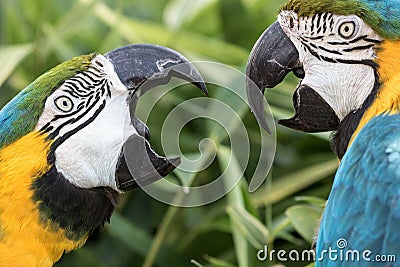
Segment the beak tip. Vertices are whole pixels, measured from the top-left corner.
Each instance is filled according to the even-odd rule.
[[[179,70],[174,73],[182,74],[179,77],[194,85],[201,90],[204,94],[208,96],[208,92],[206,84],[202,76],[197,68],[188,60],[182,56],[182,63],[181,61],[182,66],[176,66],[177,70]]]
[[[265,91],[264,87],[260,87],[258,83],[252,78],[255,78],[248,75],[246,79],[246,92],[249,104],[250,107],[252,112],[262,129],[264,129],[267,133],[272,134],[272,132],[268,125],[265,115],[264,93]]]
[[[272,132],[268,126],[266,122],[263,124],[261,124],[262,128],[269,134],[270,134],[271,136]]]
[[[203,82],[196,82],[195,85],[207,96],[209,96],[209,93],[207,88],[205,82],[201,81]]]
[[[175,157],[177,158],[165,159],[165,160],[164,164],[160,165],[154,166],[158,173],[161,177],[165,177],[175,170],[178,165],[180,165],[181,161],[181,158],[179,157]]]
[[[179,166],[181,163],[181,158],[179,157],[175,157],[177,158],[172,158],[167,160],[175,167]]]

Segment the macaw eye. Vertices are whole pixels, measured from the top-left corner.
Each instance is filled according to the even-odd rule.
[[[356,29],[356,25],[355,23],[351,21],[352,22],[345,22],[339,26],[339,33],[343,38],[348,39],[352,37],[355,33]]]
[[[73,108],[73,101],[68,97],[65,96],[61,96],[55,99],[55,104],[57,108],[61,111],[66,112],[70,112]]]

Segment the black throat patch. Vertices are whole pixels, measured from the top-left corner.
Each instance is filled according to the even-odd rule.
[[[77,241],[88,236],[96,229],[103,226],[106,221],[108,223],[114,208],[118,203],[117,199],[118,193],[113,189],[106,187],[99,187],[86,189],[77,187],[69,182],[62,174],[58,172],[54,165],[48,172],[33,182],[32,187],[34,192],[33,199],[38,205],[41,216],[41,220],[45,223],[51,222],[54,223],[66,231],[66,237],[71,240]]]

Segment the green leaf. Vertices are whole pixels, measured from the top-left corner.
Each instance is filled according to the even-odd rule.
[[[225,186],[229,188],[231,187],[231,185],[228,178],[233,177],[242,177],[242,171],[240,166],[230,148],[224,146],[220,146],[218,150],[218,159],[220,163],[221,167],[221,171],[227,184]],[[248,243],[246,237],[243,232],[238,225],[234,223],[235,219],[230,215],[232,229],[232,233],[234,241],[236,255],[239,267],[249,267],[249,257],[248,252],[249,248]],[[229,193],[227,197],[229,205],[244,209],[245,203],[240,186],[236,185],[233,190]]]
[[[238,207],[228,207],[227,211],[230,216],[232,221],[240,230],[247,239],[252,245],[255,249],[259,249],[268,244],[270,238],[270,234],[268,229],[255,217],[242,208]]]
[[[43,31],[46,35],[46,42],[44,50],[48,52],[52,50],[60,57],[58,58],[67,59],[71,58],[77,55],[77,51],[74,51],[70,46],[63,35],[63,33],[60,33],[57,29],[52,26],[48,24],[44,24],[42,27]]]
[[[297,201],[307,202],[306,203],[314,205],[318,207],[322,207],[323,208],[325,206],[326,200],[318,197],[308,196],[300,196],[295,198],[296,202]]]
[[[0,86],[8,79],[15,69],[27,55],[29,55],[33,50],[33,44],[20,44],[18,45],[14,45],[0,46]]]
[[[182,52],[183,54],[192,53],[196,54],[204,59],[208,58],[216,60],[223,63],[239,66],[246,63],[248,56],[248,51],[238,46],[213,38],[189,32],[183,32],[178,35],[174,32],[158,24],[140,21],[129,17],[121,16],[103,3],[99,3],[94,6],[94,12],[104,23],[110,27],[118,26],[116,29],[121,36],[132,43],[156,43],[160,45],[168,46]]]
[[[271,233],[271,236],[274,237],[282,233],[286,232],[286,231],[290,226],[291,228],[291,223],[289,219],[286,216],[284,219],[279,221],[276,225],[275,224]]]
[[[190,21],[200,12],[206,7],[211,4],[216,2],[218,0],[204,0],[200,1],[186,0],[173,0],[168,3],[165,9],[164,14],[164,20],[166,25],[172,29],[178,29],[182,27],[182,25]]]
[[[227,233],[231,233],[231,228],[229,219],[223,218],[221,219],[214,220],[210,222],[206,222],[206,224],[201,226],[201,231],[205,233],[213,231],[218,231]]]
[[[259,30],[254,27],[249,27],[249,25],[253,25],[256,23],[253,18],[247,11],[244,5],[242,0],[219,0],[219,9],[221,21],[221,26],[223,27],[225,39],[233,43],[236,43],[242,46],[251,48],[255,44],[251,40],[253,35],[259,34]],[[240,20],[237,19],[237,14],[240,14]],[[237,38],[238,35],[242,36],[242,38]]]
[[[274,240],[280,239],[285,240],[291,243],[299,246],[304,245],[304,240],[301,239],[296,237],[292,234],[293,230],[293,227],[288,217],[282,214],[281,218],[275,218],[273,223],[273,227],[271,231],[271,238],[270,243],[273,243]]]
[[[315,230],[322,215],[322,210],[316,208],[308,205],[297,205],[291,207],[287,209],[286,213],[296,231],[308,242],[312,245],[313,239],[312,241]]]
[[[236,266],[232,264],[223,260],[214,257],[208,256],[210,255],[205,255],[204,258],[214,267],[234,267]]]
[[[111,218],[110,224],[106,226],[106,228],[112,236],[113,236],[123,243],[134,252],[144,256],[146,255],[151,245],[151,237],[144,231],[140,228],[136,226],[131,222],[127,221],[123,216],[115,212]]]
[[[276,203],[282,200],[295,193],[300,191],[317,182],[335,173],[338,166],[337,159],[333,159],[326,162],[321,162],[314,165],[294,172],[285,176],[273,179],[272,188],[268,192],[263,188],[257,191],[254,196],[254,200],[257,206],[263,205],[267,205],[270,203]]]
[[[298,238],[294,236],[294,235],[287,232],[281,232],[275,236],[277,237],[275,238],[287,241],[295,245],[300,246],[304,245],[305,243],[305,242],[302,238]]]

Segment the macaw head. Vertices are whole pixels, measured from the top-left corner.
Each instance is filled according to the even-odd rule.
[[[41,76],[23,90],[0,111],[0,219],[2,238],[0,249],[2,255],[7,253],[14,260],[31,265],[33,257],[41,265],[48,265],[58,260],[62,254],[83,245],[90,233],[108,221],[116,204],[119,193],[157,181],[171,172],[180,162],[179,158],[169,159],[157,155],[148,143],[150,135],[147,126],[134,116],[137,101],[139,96],[149,89],[168,82],[173,76],[189,81],[206,93],[208,92],[199,71],[180,54],[168,48],[152,45],[129,45],[104,54],[92,54],[76,57],[57,66]],[[31,248],[17,250],[13,247],[27,247],[27,243]]]
[[[130,45],[112,51],[104,55],[93,54],[76,57],[59,65],[38,78],[1,110],[0,147],[5,147],[33,131],[45,137],[51,143],[48,156],[48,162],[71,183],[75,186],[81,188],[109,187],[120,192],[153,182],[170,173],[179,163],[179,158],[169,160],[156,154],[151,148],[148,142],[150,135],[146,125],[133,116],[138,96],[148,89],[167,82],[173,76],[177,76],[195,84],[206,93],[206,88],[198,71],[181,55],[170,49],[152,45]],[[136,162],[127,164],[124,151],[129,154]],[[138,170],[133,173],[128,170],[128,166]],[[145,164],[147,158],[151,163],[151,167]],[[143,161],[145,166],[139,164]]]
[[[248,61],[247,76],[263,91],[265,87],[271,88],[281,83],[288,73],[293,72],[301,81],[293,96],[295,116],[278,122],[285,126],[307,132],[337,131],[333,141],[333,147],[338,157],[342,158],[348,146],[360,128],[374,116],[397,109],[400,90],[394,90],[395,84],[399,85],[396,66],[400,63],[400,6],[397,1],[345,0],[292,0],[283,6],[278,15],[278,20],[263,33],[254,47]],[[260,100],[255,98],[251,92],[249,83],[248,89],[250,101],[256,113],[260,110]]]

